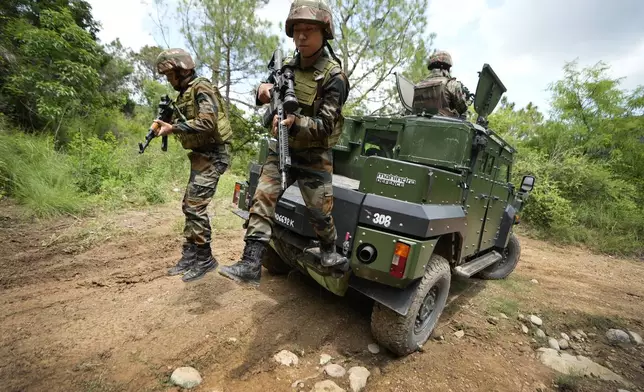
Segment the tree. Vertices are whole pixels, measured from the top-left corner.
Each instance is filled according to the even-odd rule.
[[[405,71],[415,76],[419,74],[419,65],[429,52],[429,48],[435,35],[427,32],[425,12],[428,6],[428,0],[332,0],[332,6],[336,31],[336,50],[351,84],[351,92],[344,111],[348,114],[369,113],[382,111],[392,107],[397,100],[395,89],[391,88],[393,73]]]
[[[241,83],[246,83],[265,71],[267,62],[279,41],[278,37],[269,33],[271,25],[268,21],[257,18],[255,12],[262,5],[268,4],[266,0],[181,0],[179,11],[182,23],[181,30],[198,63],[210,68],[212,82],[223,90],[223,95],[226,101],[226,112],[230,111],[230,101],[237,101],[254,109],[254,106],[242,101],[231,98],[233,87]]]
[[[101,82],[98,70],[102,64],[103,49],[94,41],[89,33],[78,26],[68,10],[55,11],[51,10],[43,10],[40,14],[40,28],[30,24],[24,19],[13,19],[5,29],[20,44],[14,48],[17,59],[15,68],[21,71],[11,73],[2,87],[11,104],[13,115],[20,123],[29,125],[34,129],[50,126],[57,130],[65,117],[70,114],[88,112],[100,97],[98,93]]]

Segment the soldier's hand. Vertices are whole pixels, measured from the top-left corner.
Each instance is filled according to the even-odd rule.
[[[263,103],[269,103],[271,98],[270,94],[270,90],[273,86],[273,84],[269,83],[261,83],[258,89],[258,96],[259,100]]]
[[[282,123],[288,130],[292,126],[295,120],[295,116],[293,114],[289,114],[282,122]],[[276,114],[273,119],[272,128],[272,135],[275,137],[279,136],[278,135],[278,117]]]
[[[154,121],[158,126],[155,130],[155,134],[158,136],[163,136],[171,134],[173,131],[173,126],[170,124],[160,120],[154,120]]]

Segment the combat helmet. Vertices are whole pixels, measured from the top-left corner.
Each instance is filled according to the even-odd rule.
[[[435,67],[440,68],[444,68],[449,69],[453,65],[451,56],[448,52],[444,51],[437,51],[431,55],[430,55],[427,69],[431,69]]]
[[[294,24],[301,22],[316,23],[324,26],[324,38],[328,40],[334,39],[334,35],[333,18],[331,10],[325,0],[294,0],[291,5],[289,13],[285,23],[285,30],[286,34],[289,38],[293,38],[293,28]]]
[[[156,68],[159,73],[163,73],[175,68],[178,68],[187,70],[191,70],[195,68],[195,64],[189,53],[183,49],[179,48],[173,48],[162,51],[157,57],[156,62]]]

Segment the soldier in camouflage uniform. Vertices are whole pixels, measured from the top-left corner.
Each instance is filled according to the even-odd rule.
[[[444,51],[438,51],[430,56],[428,64],[428,69],[430,73],[429,77],[415,86],[414,91],[413,108],[416,113],[423,111],[434,114],[438,114],[443,116],[458,117],[467,111],[467,100],[461,83],[451,76],[449,71],[452,66],[452,59],[449,53]]]
[[[184,273],[181,280],[188,282],[201,278],[204,274],[218,266],[218,262],[212,257],[211,246],[211,228],[207,212],[207,208],[216,191],[219,178],[227,170],[230,160],[230,144],[232,137],[232,128],[225,112],[222,98],[217,88],[207,79],[196,75],[194,62],[190,55],[182,49],[169,49],[159,54],[156,63],[158,72],[165,75],[168,81],[179,94],[176,100],[176,105],[187,121],[181,121],[179,113],[174,113],[170,124],[156,119],[158,126],[156,133],[160,136],[173,133],[185,149],[192,150],[188,155],[191,165],[190,175],[182,203],[185,222],[183,234],[185,238],[181,259],[168,272],[169,276]]]
[[[292,67],[295,77],[295,93],[300,107],[298,113],[289,115],[282,123],[289,129],[289,147],[291,154],[291,169],[288,175],[290,185],[296,181],[310,213],[312,225],[320,243],[321,265],[334,266],[346,263],[347,259],[337,253],[335,244],[337,233],[331,213],[333,205],[332,173],[333,167],[331,148],[335,145],[342,131],[343,119],[341,112],[350,88],[348,80],[328,41],[334,38],[332,13],[324,1],[314,0],[295,0],[292,4],[285,25],[286,36],[293,38],[297,51],[294,58],[285,60],[283,65]],[[246,244],[241,260],[231,266],[221,266],[219,273],[234,280],[259,285],[261,274],[261,259],[271,236],[276,203],[282,192],[280,184],[279,156],[272,146],[266,161],[263,165],[258,185],[251,203],[247,231],[245,237]],[[268,103],[273,80],[271,76],[259,86],[256,99],[256,105]],[[277,135],[277,116],[273,120],[273,136]]]

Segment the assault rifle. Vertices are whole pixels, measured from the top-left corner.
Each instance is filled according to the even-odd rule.
[[[288,67],[284,67],[282,63],[282,53],[280,48],[276,49],[268,66],[272,71],[272,76],[274,81],[273,86],[270,91],[271,97],[270,105],[265,112],[263,118],[263,125],[272,130],[272,120],[277,114],[278,129],[279,171],[281,175],[281,187],[284,191],[287,186],[287,173],[291,163],[291,159],[289,151],[288,140],[289,135],[286,126],[282,125],[282,121],[286,118],[288,114],[292,114],[298,109],[299,105],[294,92],[294,72]]]
[[[157,115],[156,119],[161,121],[168,122],[171,120],[172,113],[175,108],[174,104],[167,94],[161,97],[158,107]],[[143,153],[152,139],[156,137],[155,131],[160,127],[157,123],[153,122],[149,129],[145,139],[145,143],[139,143],[139,153]],[[161,147],[162,151],[167,151],[168,136],[164,135],[162,138],[162,145]]]
[[[475,97],[475,94],[471,93],[467,87],[465,85],[461,84],[462,88],[463,93],[464,92],[467,101],[471,100],[473,101]]]

